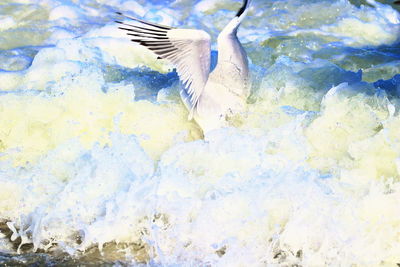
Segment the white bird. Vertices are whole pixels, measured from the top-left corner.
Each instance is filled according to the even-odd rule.
[[[159,58],[166,59],[175,66],[179,77],[184,86],[180,91],[181,98],[190,112],[189,119],[194,118],[204,132],[229,125],[229,118],[245,110],[246,102],[250,92],[250,82],[247,55],[237,36],[237,31],[248,10],[251,0],[244,0],[243,5],[235,17],[226,26],[218,36],[218,62],[214,70],[210,74],[211,50],[211,36],[203,30],[174,28],[149,22],[133,17],[126,16],[119,12],[116,13],[135,22],[133,24],[117,21],[115,22],[124,25],[118,28],[127,31],[127,35],[133,36],[132,41],[146,47],[157,54]]]

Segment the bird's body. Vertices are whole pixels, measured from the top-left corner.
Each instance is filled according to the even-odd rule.
[[[170,27],[147,22],[136,18],[128,17],[138,23],[139,26],[118,22],[124,25],[121,29],[128,31],[128,35],[136,37],[132,40],[150,49],[162,58],[169,60],[176,68],[184,87],[181,91],[181,98],[190,112],[189,119],[194,118],[203,130],[205,132],[218,128],[228,126],[228,117],[244,111],[246,107],[246,101],[249,94],[250,82],[247,56],[237,36],[237,31],[248,10],[250,0],[245,0],[243,5],[234,19],[233,18],[218,36],[218,62],[214,70],[210,74],[211,40],[209,34],[202,30],[182,29],[174,29]]]

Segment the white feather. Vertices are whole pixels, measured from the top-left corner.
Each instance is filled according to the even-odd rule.
[[[119,28],[125,30],[132,36],[133,41],[145,46],[161,57],[170,61],[176,68],[179,77],[184,87],[180,95],[190,112],[189,119],[194,117],[204,131],[221,126],[225,123],[225,116],[233,111],[243,110],[248,95],[249,79],[247,56],[236,35],[237,30],[248,11],[251,0],[244,0],[244,4],[235,18],[231,20],[218,37],[218,63],[214,71],[210,75],[211,49],[211,38],[205,31],[192,29],[177,29],[166,26],[148,22],[135,18],[119,14],[133,20],[136,24],[119,23],[125,26]]]

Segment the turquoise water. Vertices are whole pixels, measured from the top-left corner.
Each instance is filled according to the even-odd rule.
[[[399,97],[400,91],[400,14],[390,1],[255,0],[239,32],[239,37],[248,54],[252,76],[252,90],[246,111],[231,119],[229,127],[204,134],[194,121],[187,121],[188,113],[179,96],[180,84],[172,66],[147,50],[132,43],[117,27],[114,12],[119,11],[155,22],[176,27],[199,28],[209,32],[213,40],[241,6],[241,1],[191,0],[162,1],[84,0],[3,0],[0,7],[0,263],[12,266],[35,264],[63,266],[90,265],[118,266],[147,264],[151,266],[351,266],[392,266],[400,262],[400,137]]]

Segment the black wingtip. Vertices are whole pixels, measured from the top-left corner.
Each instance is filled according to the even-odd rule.
[[[396,1],[395,0],[393,4],[395,4],[400,5],[400,0]]]
[[[245,11],[249,0],[244,0],[243,6],[241,8],[236,15],[238,17],[240,17],[244,12]]]
[[[168,30],[172,29],[171,27],[154,23],[149,22],[142,20],[138,18],[133,17],[125,15],[123,13],[116,11],[115,13],[128,19],[133,20],[140,23],[157,28],[164,30]]]
[[[114,21],[114,22],[119,24],[123,24],[123,22],[119,21]]]

